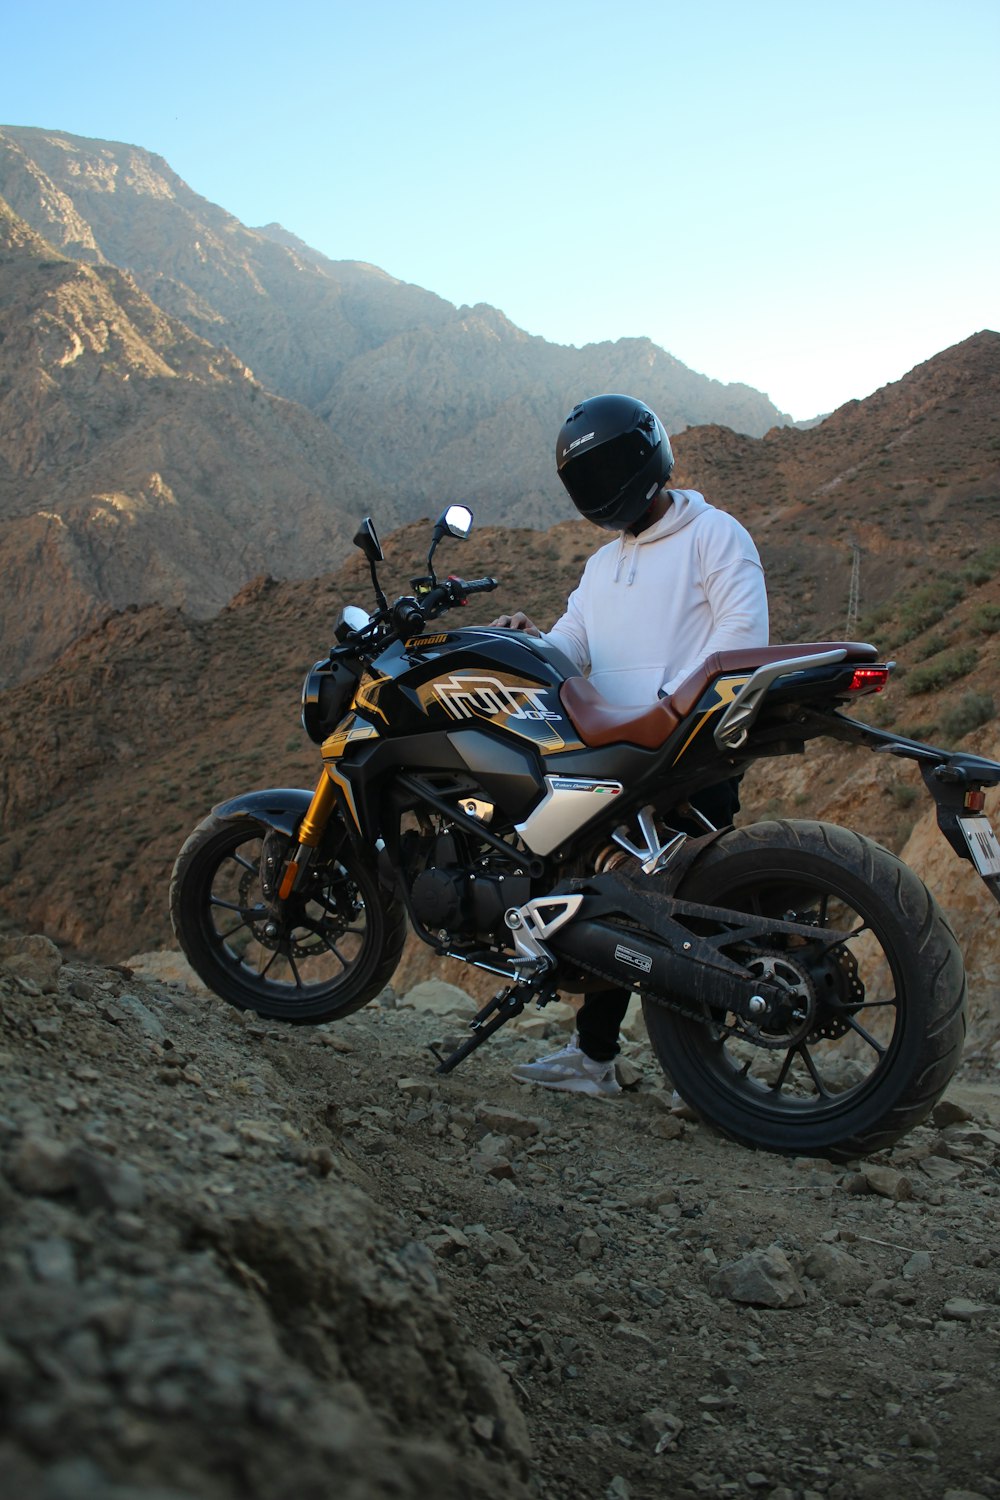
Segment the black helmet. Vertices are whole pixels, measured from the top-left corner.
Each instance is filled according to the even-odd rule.
[[[672,472],[674,460],[668,436],[655,414],[642,401],[620,394],[598,395],[575,406],[563,424],[556,443],[557,471],[575,506],[585,518],[607,529],[616,530],[630,526],[643,515]]]

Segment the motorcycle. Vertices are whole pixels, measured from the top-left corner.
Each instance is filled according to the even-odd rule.
[[[432,563],[440,540],[469,534],[472,512],[451,505],[433,529],[424,575],[390,605],[378,580],[383,551],[370,518],[353,539],[368,560],[377,608],[345,607],[329,654],[309,671],[302,690],[302,723],[324,760],[316,787],[257,790],[217,805],[184,843],[173,870],[170,898],[173,929],[191,965],[211,991],[237,1007],[298,1024],[328,1023],[355,1011],[381,992],[396,970],[408,926],[437,953],[497,975],[504,983],[471,1022],[469,1037],[437,1066],[446,1074],[529,1003],[613,987],[638,993],[652,1049],[676,1088],[703,1119],[749,1147],[846,1159],[887,1147],[927,1116],[958,1065],[965,1029],[966,975],[956,939],[928,889],[897,857],[858,832],[814,821],[780,819],[718,828],[696,807],[698,793],[745,772],[755,760],[800,752],[819,735],[915,761],[936,804],[940,832],[1000,901],[1000,844],[984,811],[985,789],[1000,784],[1000,763],[899,736],[849,717],[850,704],[884,688],[893,667],[868,643],[835,641],[724,651],[709,658],[669,697],[641,710],[610,705],[548,642],[510,629],[435,623],[497,579],[438,578]]]

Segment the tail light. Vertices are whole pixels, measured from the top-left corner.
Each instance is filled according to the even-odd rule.
[[[849,689],[850,693],[864,694],[882,691],[886,685],[889,677],[890,669],[887,665],[875,667],[861,667],[854,670]]]

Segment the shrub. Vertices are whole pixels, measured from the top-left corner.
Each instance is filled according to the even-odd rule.
[[[935,742],[937,726],[934,722],[919,722],[899,727],[899,732],[903,737],[923,742]]]
[[[894,627],[885,632],[895,646],[903,645],[940,622],[964,597],[965,584],[953,575],[946,574],[929,583],[898,591],[888,600],[869,610],[859,622],[859,631],[863,637],[870,637],[883,625],[893,621]],[[912,565],[913,559],[907,559],[907,566]]]
[[[974,646],[963,646],[940,654],[923,665],[910,671],[904,681],[904,691],[911,696],[941,689],[953,681],[966,675],[973,670],[978,661],[978,652]]]
[[[870,699],[866,703],[860,716],[866,719],[876,727],[886,728],[894,725],[897,717],[897,705],[886,697],[878,696]]]
[[[981,634],[991,634],[1000,630],[1000,605],[986,603],[973,610],[970,615],[970,625]]]
[[[983,584],[995,576],[1000,570],[1000,545],[994,544],[983,549],[962,571],[963,578],[976,585]]]
[[[948,644],[946,636],[940,633],[936,632],[925,638],[915,653],[915,660],[924,661],[946,649]]]
[[[960,701],[944,713],[941,720],[941,731],[943,736],[950,741],[958,740],[993,719],[996,712],[994,700],[990,692],[971,690],[964,694]]]
[[[917,587],[903,601],[897,611],[899,629],[895,637],[897,644],[904,644],[937,623],[962,599],[964,590],[961,584],[953,578],[946,576],[931,583]]]
[[[868,611],[858,622],[859,639],[868,639],[882,625],[893,617],[893,607],[891,602],[885,602]]]

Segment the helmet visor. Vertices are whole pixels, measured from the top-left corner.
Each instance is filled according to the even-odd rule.
[[[648,462],[655,447],[648,432],[637,429],[615,437],[572,459],[561,471],[561,477],[577,508],[588,518],[600,519],[600,512],[613,504],[624,487],[637,476]]]

